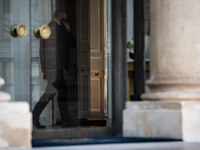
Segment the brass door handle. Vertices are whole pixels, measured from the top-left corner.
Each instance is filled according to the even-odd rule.
[[[51,34],[51,30],[49,26],[47,25],[44,25],[40,26],[36,26],[34,29],[34,33],[35,37],[39,38],[48,39],[49,38]]]
[[[27,29],[25,25],[23,24],[17,24],[19,25],[15,24],[11,27],[10,32],[13,37],[25,37],[27,34]]]
[[[104,77],[105,73],[103,72],[98,72],[94,74],[96,75],[94,76],[103,77]]]

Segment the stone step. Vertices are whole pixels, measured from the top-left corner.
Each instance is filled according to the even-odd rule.
[[[48,129],[37,129],[33,130],[32,138],[33,140],[46,139],[61,139],[66,138],[83,137],[93,137],[114,136],[114,130],[112,128],[106,127],[78,127],[74,128],[66,128]]]

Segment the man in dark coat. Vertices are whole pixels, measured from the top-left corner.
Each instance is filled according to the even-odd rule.
[[[64,70],[68,71],[69,67],[69,48],[74,48],[76,47],[76,43],[75,39],[71,33],[70,32],[71,28],[67,22],[67,14],[63,11],[58,10],[53,13],[52,21],[48,24],[51,30],[51,36],[47,39],[40,39],[40,59],[41,67],[44,79],[47,80],[47,84],[45,93],[42,95],[39,101],[35,106],[33,110],[33,124],[38,128],[45,128],[45,126],[39,124],[39,117],[41,113],[50,100],[52,100],[55,96],[57,93],[58,105],[60,111],[62,122],[62,126],[64,127],[68,127],[72,126],[71,119],[68,112],[67,107],[67,101],[68,97],[67,92],[67,84],[66,82],[63,74]]]

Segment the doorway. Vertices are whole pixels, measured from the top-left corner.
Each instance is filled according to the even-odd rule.
[[[66,1],[59,0],[57,3],[57,9],[62,9],[66,10],[69,15],[69,20],[73,27],[77,27],[73,32],[77,37],[78,44],[77,47],[77,54],[74,50],[70,51],[70,58],[72,58],[70,65],[72,69],[77,65],[79,71],[77,72],[83,73],[78,75],[78,81],[76,81],[76,76],[72,72],[73,69],[67,75],[69,79],[68,82],[70,82],[72,86],[76,88],[75,84],[78,82],[86,82],[90,85],[89,90],[90,97],[87,95],[85,95],[86,99],[90,101],[90,103],[82,103],[85,109],[82,114],[87,114],[87,116],[83,115],[83,117],[78,116],[80,120],[86,118],[90,123],[95,124],[98,122],[102,123],[103,121],[106,126],[106,119],[108,115],[107,106],[107,57],[106,53],[107,47],[106,45],[107,41],[107,1],[98,0],[78,1],[74,1],[70,0]],[[82,91],[82,95],[83,94],[88,93],[88,88],[83,88],[79,87],[77,92]],[[76,90],[72,88],[70,93],[74,93],[71,99],[76,99]],[[90,82],[89,84],[87,73],[89,67],[90,69]],[[88,42],[90,45],[90,53],[86,50],[88,46]],[[88,105],[90,110],[90,114],[88,116]],[[79,49],[82,51],[79,54]],[[77,58],[73,57],[77,55]],[[88,61],[88,56],[90,58]],[[86,8],[89,6],[89,9]],[[100,73],[100,76],[97,74]],[[76,9],[72,8],[76,7]],[[90,22],[88,25],[88,21]],[[103,74],[101,77],[101,73]],[[81,95],[81,93],[77,95]]]
[[[107,48],[106,44],[107,40],[107,16],[106,9],[107,11],[106,1],[98,0],[90,0],[90,39],[91,44],[90,47],[90,51],[91,57],[90,55],[91,67],[90,73],[91,75],[91,118],[102,119],[106,119],[107,115],[107,66],[106,62],[107,58]]]

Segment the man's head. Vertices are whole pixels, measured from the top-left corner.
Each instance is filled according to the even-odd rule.
[[[52,21],[53,20],[57,22],[59,22],[60,25],[60,19],[63,18],[66,20],[67,19],[67,15],[65,11],[60,10],[56,10],[53,15],[52,17]]]

